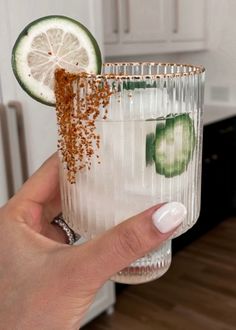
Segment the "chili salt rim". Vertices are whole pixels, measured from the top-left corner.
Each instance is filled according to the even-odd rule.
[[[55,85],[56,107],[56,111],[58,127],[58,149],[62,158],[62,161],[65,165],[67,169],[67,178],[70,183],[76,183],[76,173],[85,167],[90,169],[92,156],[97,157],[100,164],[99,156],[96,152],[100,146],[100,137],[96,132],[95,120],[100,113],[100,106],[104,108],[104,115],[103,119],[106,119],[108,110],[107,107],[111,93],[109,86],[105,79],[101,89],[99,80],[93,75],[88,83],[90,91],[88,95],[86,86],[83,80],[87,78],[87,74],[83,72],[76,74],[67,72],[63,69],[57,69],[55,72]],[[81,97],[78,87],[85,90],[83,96]],[[74,83],[79,84],[74,91]]]
[[[179,63],[149,62],[109,62],[102,65],[103,68],[108,67],[125,66],[129,67],[141,65],[148,65],[166,67],[173,67],[184,68],[184,67],[193,69],[192,71],[186,72],[161,73],[159,74],[135,74],[105,73],[97,74],[82,72],[88,78],[104,79],[111,80],[109,79],[116,80],[128,80],[130,79],[135,80],[154,79],[171,78],[188,77],[186,76],[199,75],[205,73],[205,68],[200,65],[195,65]],[[67,73],[74,77],[74,80],[78,79],[81,75],[81,72],[77,73]]]

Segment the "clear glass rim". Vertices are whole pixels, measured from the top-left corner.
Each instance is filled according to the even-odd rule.
[[[159,74],[132,74],[116,73],[88,74],[88,77],[94,77],[102,79],[107,79],[134,80],[157,79],[166,78],[185,77],[195,75],[200,75],[205,73],[205,68],[201,65],[186,64],[182,63],[160,62],[110,62],[106,63],[103,63],[102,68],[111,67],[127,67],[147,65],[152,66],[170,67],[179,68],[184,68],[193,69],[186,72],[161,73]]]

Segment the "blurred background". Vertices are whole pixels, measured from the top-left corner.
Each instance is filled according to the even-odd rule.
[[[0,38],[1,42],[0,51],[0,207],[4,203],[56,148],[56,119],[54,109],[37,103],[21,90],[13,75],[11,68],[11,50],[16,39],[22,29],[30,22],[42,16],[54,14],[69,16],[82,22],[94,34],[102,51],[104,61],[152,61],[200,64],[206,68],[206,77],[204,119],[204,135],[202,185],[202,206],[199,221],[188,233],[175,240],[173,244],[174,260],[170,270],[163,278],[155,282],[134,287],[130,286],[115,285],[111,282],[107,283],[99,294],[84,322],[84,329],[160,329],[184,329],[230,330],[236,328],[236,283],[235,279],[236,269],[235,255],[236,220],[235,216],[236,202],[236,22],[236,0],[66,0],[42,0],[37,2],[28,0],[0,0]]]

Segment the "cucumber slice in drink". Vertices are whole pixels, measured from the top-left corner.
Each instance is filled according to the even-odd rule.
[[[85,71],[91,73],[99,73],[101,69],[101,54],[97,42],[87,28],[78,22],[70,18],[63,16],[47,16],[39,19],[26,26],[17,39],[13,48],[12,55],[12,63],[13,71],[19,83],[26,92],[32,97],[42,103],[49,105],[55,105],[54,84],[54,73],[57,68],[63,68],[68,71],[73,73],[77,73],[81,71]]]
[[[154,161],[154,157],[155,139],[155,134],[153,133],[151,133],[146,136],[146,165],[148,166],[152,165]]]
[[[142,80],[139,80],[135,81],[124,81],[123,84],[123,89],[130,90],[140,89],[153,88],[157,88],[157,84],[156,81],[152,82],[150,80],[150,82]]]
[[[153,133],[148,133],[146,137],[146,166],[148,166],[152,165],[155,160],[155,134]],[[166,122],[164,118],[162,117],[163,118],[158,118],[158,122],[156,125],[156,131],[163,128],[164,127]],[[151,119],[146,120],[149,121],[155,121],[157,120]]]
[[[156,172],[167,177],[173,177],[182,174],[186,170],[189,163],[193,155],[195,144],[195,134],[194,125],[192,120],[188,114],[179,114],[181,115],[170,116],[166,118],[166,123],[164,127],[157,127],[156,132],[155,142],[154,161],[155,159]]]
[[[170,115],[163,119],[161,117],[156,126],[156,133],[149,133],[146,138],[146,165],[149,166],[155,162],[156,171],[157,173],[166,177],[173,177],[182,174],[186,169],[192,157],[195,146],[195,133],[193,121],[188,114],[182,114],[178,115]]]

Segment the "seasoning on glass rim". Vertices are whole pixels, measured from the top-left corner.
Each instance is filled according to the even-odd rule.
[[[76,182],[76,172],[86,167],[90,170],[91,164],[91,157],[95,155],[99,159],[99,155],[95,153],[100,146],[100,136],[96,132],[95,122],[99,115],[101,106],[104,110],[103,120],[107,118],[107,107],[111,93],[109,84],[103,80],[102,84],[96,76],[90,75],[90,77],[86,92],[84,92],[85,80],[89,75],[84,72],[77,74],[72,74],[67,72],[63,69],[58,69],[55,73],[55,82],[56,110],[59,136],[58,143],[58,148],[61,152],[63,161],[66,165],[68,172],[68,180],[71,184]],[[81,93],[75,92],[77,89],[81,90]]]

